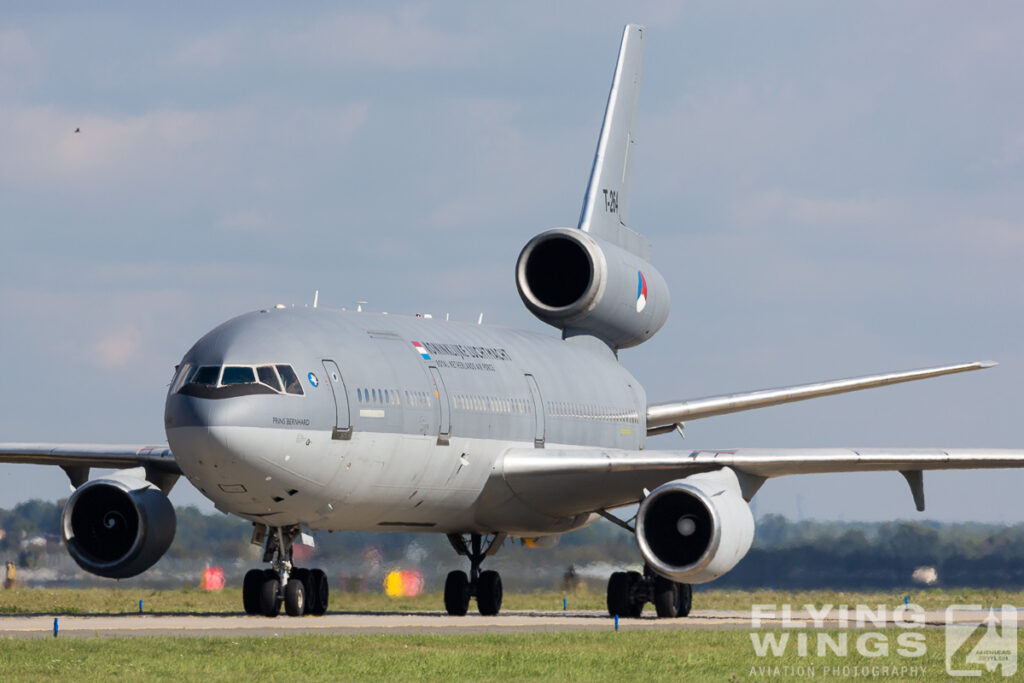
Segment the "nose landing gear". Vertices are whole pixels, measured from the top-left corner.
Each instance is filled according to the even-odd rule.
[[[260,525],[255,528],[253,538],[265,539],[264,562],[269,562],[272,568],[263,570],[257,569],[250,570],[245,576],[243,584],[243,604],[246,614],[258,614],[268,617],[276,617],[280,612],[282,603],[288,616],[300,616],[307,614],[317,616],[323,615],[327,610],[329,599],[329,588],[326,574],[320,569],[295,568],[292,563],[292,546],[300,531],[298,526],[276,527],[268,534],[265,527]]]
[[[497,615],[501,608],[503,593],[500,575],[495,571],[479,571],[484,558],[495,554],[505,539],[505,534],[495,534],[483,548],[481,534],[471,534],[468,545],[462,534],[448,534],[448,540],[459,555],[468,556],[471,564],[469,577],[461,570],[452,571],[447,576],[444,592],[444,602],[447,613],[453,616],[464,616],[468,610],[471,597],[476,597],[478,611],[485,616]]]

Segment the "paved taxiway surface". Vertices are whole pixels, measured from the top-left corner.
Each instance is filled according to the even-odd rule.
[[[268,636],[311,633],[339,635],[385,633],[408,634],[501,633],[559,631],[613,630],[615,621],[603,612],[520,612],[510,611],[495,617],[485,617],[473,614],[463,617],[452,617],[442,613],[333,613],[320,617],[291,618],[283,615],[273,619],[235,614],[171,614],[58,616],[59,637],[129,637],[162,635],[185,636]],[[639,619],[620,619],[619,630],[657,629],[752,628],[751,612],[744,610],[696,610],[686,619],[655,619],[650,609],[650,615]],[[39,615],[0,616],[0,637],[52,637],[55,616]],[[784,620],[782,614],[760,619],[760,628],[771,630],[814,627],[812,617],[808,612],[795,611]],[[946,626],[945,610],[924,612],[922,623],[914,623],[913,628]],[[834,617],[824,619],[823,627],[831,629],[859,628],[851,612],[848,624]],[[958,612],[958,621],[980,622],[989,612],[984,610],[977,612]],[[886,626],[896,626],[890,609],[884,616]],[[871,629],[882,626],[869,622],[859,627]],[[801,627],[795,622],[807,622]]]

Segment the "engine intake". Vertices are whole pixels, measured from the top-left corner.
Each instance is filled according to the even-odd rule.
[[[168,549],[175,535],[176,518],[172,504],[158,488],[149,482],[135,477],[114,475],[109,478],[92,480],[76,489],[67,502],[62,514],[62,537],[70,555],[85,571],[108,578],[128,578],[140,574],[156,563]]]
[[[523,249],[517,262],[517,288],[524,303],[539,319],[562,330],[566,336],[585,334],[596,336],[616,349],[634,346],[648,339],[664,324],[669,312],[669,295],[667,286],[659,272],[646,260],[622,248],[577,229],[557,228],[534,237]]]
[[[699,474],[667,483],[657,488],[640,504],[636,524],[636,536],[641,554],[655,572],[674,581],[693,584],[709,582],[731,570],[747,553],[753,541],[754,521],[749,506],[743,498],[736,474],[729,467],[718,471]]]

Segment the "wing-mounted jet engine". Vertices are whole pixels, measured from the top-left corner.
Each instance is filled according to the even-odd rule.
[[[92,480],[78,487],[67,501],[61,519],[62,537],[70,555],[84,570],[103,577],[119,579],[133,577],[147,570],[161,558],[173,541],[176,528],[176,515],[168,497],[154,484],[125,471],[105,478]]]
[[[659,272],[647,261],[625,249],[578,229],[556,228],[537,235],[521,250],[516,269],[517,287],[522,300],[532,313],[544,322],[562,330],[566,338],[582,334],[598,337],[614,349],[633,347],[645,341],[662,327],[669,313],[669,294],[667,285]]]
[[[728,468],[699,474],[666,483],[653,490],[643,501],[637,514],[636,535],[641,553],[647,563],[657,574],[677,582],[692,584],[709,582],[731,570],[746,554],[751,546],[754,534],[754,520],[748,503],[744,500],[736,474]]]

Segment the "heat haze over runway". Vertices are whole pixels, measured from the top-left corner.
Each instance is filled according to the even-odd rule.
[[[460,618],[438,612],[337,613],[318,617],[268,620],[244,615],[172,614],[58,616],[59,637],[86,638],[161,636],[204,637],[264,637],[277,635],[320,634],[345,635],[390,633],[397,634],[508,633],[558,631],[597,631],[615,629],[614,620],[601,611],[511,611],[492,617],[474,615]],[[652,613],[640,619],[619,619],[619,630],[752,629],[752,612],[748,610],[694,610],[688,618],[656,619]],[[53,637],[54,615],[0,616],[0,638]],[[794,622],[803,621],[810,625],[815,617],[810,612],[797,610],[787,614],[765,610],[759,618],[759,628],[773,630],[792,627]],[[942,627],[946,625],[945,610],[927,610],[915,627]],[[848,624],[842,624],[837,611],[823,620],[822,628],[856,628],[852,613]],[[884,615],[886,627],[898,626],[891,610]],[[969,621],[977,616],[970,612],[958,612],[958,621]],[[860,628],[876,627],[869,622]]]

